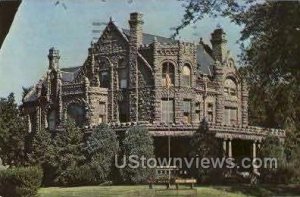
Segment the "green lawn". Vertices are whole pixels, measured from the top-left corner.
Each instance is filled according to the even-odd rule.
[[[155,186],[154,189],[148,189],[148,186],[138,185],[140,186],[95,186],[77,187],[61,188],[55,187],[47,188],[43,188],[39,190],[40,197],[92,197],[115,196],[113,197],[122,196],[126,196],[130,197],[141,196],[151,197],[158,196],[185,196],[208,197],[233,197],[256,196],[260,196],[287,195],[291,196],[300,195],[300,191],[298,186],[266,186],[254,187],[243,185],[245,186],[203,186],[197,187],[193,190],[183,187],[181,187],[181,190],[177,191],[175,189],[167,190],[162,186]]]

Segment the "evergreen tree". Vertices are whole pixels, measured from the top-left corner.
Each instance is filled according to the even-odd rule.
[[[21,166],[26,164],[26,155],[25,144],[28,132],[25,119],[21,115],[17,105],[15,101],[14,94],[12,93],[6,98],[1,98],[0,101],[0,157],[4,165],[15,166]]]
[[[146,128],[138,126],[136,126],[131,128],[126,131],[125,138],[123,142],[123,153],[127,158],[132,155],[133,155],[137,156],[137,158],[139,162],[142,156],[143,156],[147,159],[154,157],[154,152],[153,139]],[[147,179],[153,175],[153,169],[149,168],[148,168],[145,163],[146,168],[142,168],[142,162],[138,163],[141,164],[136,168],[132,168],[128,165],[127,164],[123,170],[122,168],[121,174],[125,182],[134,184],[141,183],[145,183]]]
[[[85,149],[87,157],[86,166],[88,168],[92,171],[92,177],[90,177],[90,181],[96,183],[100,183],[109,180],[113,167],[114,156],[118,153],[119,147],[117,136],[115,132],[105,124],[101,124],[93,130],[91,134],[88,138],[86,142]]]
[[[52,165],[56,168],[56,172],[57,176],[54,180],[54,183],[62,185],[69,185],[74,184],[74,170],[84,163],[85,159],[83,147],[84,147],[84,134],[82,130],[76,126],[74,122],[68,120],[65,125],[64,131],[58,131],[54,137],[53,142],[53,147],[54,159]]]
[[[205,119],[203,119],[198,130],[194,133],[192,137],[190,142],[192,149],[190,155],[193,159],[198,157],[199,159],[208,158],[209,160],[219,158],[217,157],[222,157],[220,142],[214,135],[214,134],[209,131],[208,125]],[[215,180],[215,179],[219,180],[221,178],[219,173],[223,172],[222,171],[218,169],[208,168],[196,167],[196,163],[195,162],[191,169],[186,169],[190,171],[189,174],[193,175],[196,178],[201,181],[209,181],[211,182]],[[218,174],[217,176],[215,175]]]

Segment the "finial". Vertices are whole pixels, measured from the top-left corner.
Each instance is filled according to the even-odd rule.
[[[111,15],[109,19],[111,23],[113,20]]]
[[[217,29],[222,29],[222,27],[220,23],[217,24]]]
[[[200,39],[199,43],[202,44],[203,44],[203,38],[201,36]]]

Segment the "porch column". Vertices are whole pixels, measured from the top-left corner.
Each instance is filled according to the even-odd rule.
[[[228,142],[228,157],[231,158],[232,158],[232,141],[231,143],[232,139],[229,139]]]
[[[256,158],[256,141],[254,141],[252,147],[252,155],[253,159]]]
[[[223,156],[226,157],[227,141],[227,139],[223,139]]]
[[[256,162],[254,162],[254,161],[256,157],[256,141],[254,141],[252,145],[252,151],[253,163],[252,161],[253,169],[253,173],[258,173],[258,171],[256,167]]]

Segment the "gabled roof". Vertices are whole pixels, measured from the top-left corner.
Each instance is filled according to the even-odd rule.
[[[153,35],[154,34],[143,33],[143,43],[144,45],[148,45],[152,43],[153,43],[154,39],[155,36],[157,40],[157,41],[161,43],[170,43],[174,44],[178,41],[177,40],[161,36]],[[126,29],[122,29],[123,33],[127,36],[128,39],[130,35],[130,30]]]

